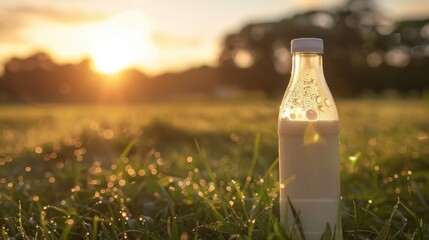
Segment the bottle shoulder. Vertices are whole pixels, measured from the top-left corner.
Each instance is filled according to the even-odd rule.
[[[336,105],[331,93],[326,83],[327,82],[320,81],[314,78],[309,78],[307,79],[301,79],[290,82],[284,94],[280,108],[280,118],[285,118],[291,120],[296,120],[300,121],[305,120],[311,121],[322,120],[338,120],[338,115]]]

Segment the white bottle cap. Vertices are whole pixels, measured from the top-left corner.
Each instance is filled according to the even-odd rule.
[[[322,53],[324,52],[323,43],[323,39],[317,38],[296,38],[291,41],[291,53],[298,52],[317,53]]]

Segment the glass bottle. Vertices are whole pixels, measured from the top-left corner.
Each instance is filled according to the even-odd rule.
[[[322,56],[323,52],[323,40],[316,38],[300,38],[291,40],[292,64],[291,78],[285,93],[280,107],[278,124],[280,179],[280,218],[288,231],[294,231],[293,226],[297,226],[296,220],[293,216],[288,200],[299,214],[299,218],[307,240],[320,239],[329,223],[332,232],[338,228],[340,189],[339,160],[339,120],[336,106],[323,74]]]

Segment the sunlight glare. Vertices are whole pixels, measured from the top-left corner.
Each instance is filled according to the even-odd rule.
[[[94,69],[102,73],[114,73],[129,67],[140,65],[151,60],[154,56],[155,48],[150,39],[150,29],[142,13],[135,11],[128,11],[102,22],[90,26],[89,31],[89,53],[93,61]]]

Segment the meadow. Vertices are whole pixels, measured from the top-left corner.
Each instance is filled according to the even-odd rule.
[[[277,118],[279,101],[259,100],[210,100],[199,102],[164,102],[132,105],[0,105],[0,235],[2,239],[269,239],[301,239],[300,234],[284,232],[280,224],[278,201],[279,193],[277,147]],[[341,100],[337,102],[341,122],[340,149],[343,239],[429,239],[429,104],[416,100]],[[332,239],[334,232],[328,231],[324,239]]]

